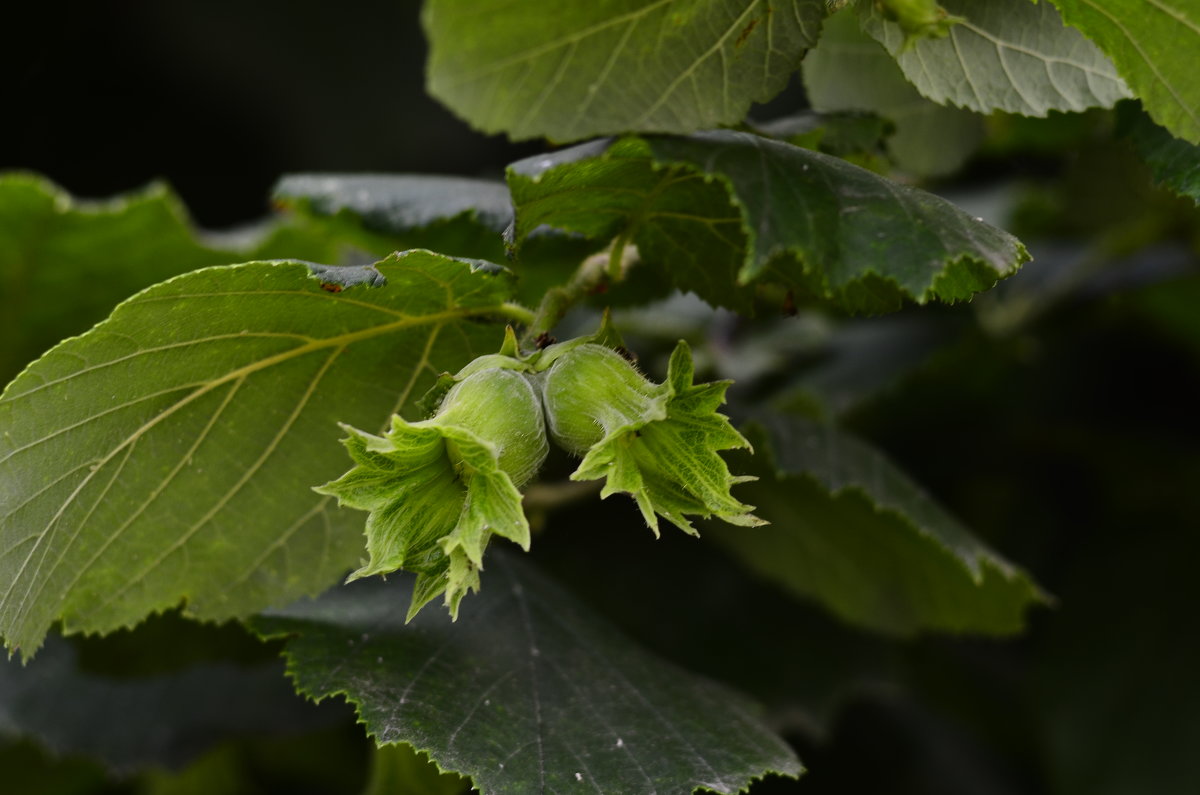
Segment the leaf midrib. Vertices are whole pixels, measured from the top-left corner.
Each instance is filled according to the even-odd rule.
[[[61,433],[81,427],[105,415],[138,402],[170,392],[197,386],[196,390],[144,424],[119,445],[114,452],[184,406],[222,385],[300,356],[331,347],[344,347],[360,341],[407,328],[431,324],[442,325],[448,322],[478,315],[495,314],[503,309],[502,304],[481,307],[452,310],[420,316],[407,316],[399,320],[327,338],[316,339],[291,349],[242,366],[214,379],[177,385],[153,394],[144,396],[55,431],[32,442],[12,450],[0,460],[1,465],[17,454],[33,448]],[[0,403],[9,403],[47,386],[64,383],[85,372],[90,372],[147,354],[175,347],[186,347],[226,338],[244,338],[263,335],[235,334],[199,338],[176,344],[147,349],[81,370],[23,393],[1,400]],[[107,463],[108,456],[100,464]]]

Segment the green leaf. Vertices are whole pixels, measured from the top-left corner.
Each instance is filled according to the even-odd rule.
[[[275,202],[309,219],[335,240],[348,240],[381,257],[393,251],[422,248],[462,257],[501,261],[507,256],[502,235],[512,221],[512,206],[507,186],[503,182],[481,179],[403,175],[316,175],[286,176],[274,189]],[[562,234],[537,234],[522,251],[520,259],[509,264],[519,274],[518,295],[523,302],[536,305],[548,289],[568,281],[581,262],[595,251],[593,243]]]
[[[806,93],[814,108],[823,111],[861,110],[876,113],[895,122],[895,132],[887,141],[887,150],[900,169],[921,176],[940,176],[956,171],[976,149],[984,134],[982,118],[975,113],[938,104],[923,97],[906,78],[893,58],[861,30],[853,14],[843,12],[832,16],[825,23],[820,41],[806,56],[802,71]]]
[[[360,218],[366,227],[375,231],[397,235],[464,215],[496,233],[503,232],[511,221],[512,211],[507,187],[500,181],[449,176],[303,174],[286,176],[274,187],[273,198],[283,204],[303,206],[315,215],[326,216],[346,213]]]
[[[1200,5],[1194,0],[1053,0],[1067,24],[1079,29],[1112,59],[1120,73],[1154,120],[1176,136],[1194,144],[1200,144],[1200,80],[1195,79],[1196,52],[1200,50]]]
[[[819,600],[843,620],[888,634],[909,635],[925,630],[1007,635],[1022,630],[1024,613],[1030,605],[1048,600],[1026,574],[986,547],[883,456],[865,444],[830,427],[775,414],[757,421],[749,433],[761,456],[774,457],[774,467],[762,472],[762,481],[742,488],[771,526],[753,529],[706,528],[706,535],[718,539],[754,570],[793,593]]]
[[[310,491],[344,470],[337,420],[380,429],[392,414],[410,406],[442,369],[454,369],[496,343],[497,331],[472,320],[504,312],[510,282],[497,266],[410,250],[369,267],[337,268],[288,262],[256,263],[195,271],[148,289],[121,305],[109,319],[84,336],[67,340],[28,368],[0,397],[0,630],[10,647],[32,655],[52,620],[61,617],[65,631],[107,632],[186,599],[188,614],[213,619],[242,615],[324,589],[353,566],[362,547],[360,515],[332,510],[331,501]]]
[[[380,176],[298,175],[284,178],[274,189],[273,200],[277,206],[288,211],[298,223],[311,225],[331,238],[351,244],[360,255],[354,260],[342,259],[342,265],[364,261],[361,251],[379,259],[396,250],[426,249],[453,256],[498,261],[503,260],[505,253],[499,223],[493,187],[501,187],[508,205],[507,190],[501,185],[483,180],[448,179],[449,185],[434,177]],[[479,202],[471,204],[464,183],[477,183]],[[430,191],[432,201],[425,203],[418,194],[423,182]],[[511,209],[505,209],[506,218],[511,218]]]
[[[175,672],[131,678],[98,675],[80,667],[75,651],[63,639],[51,638],[35,662],[24,666],[14,660],[0,662],[0,735],[32,737],[58,754],[82,754],[98,758],[114,769],[127,770],[148,766],[179,768],[223,739],[256,734],[292,732],[323,727],[344,717],[335,710],[314,709],[292,694],[276,661],[247,667],[226,663],[206,663]]]
[[[578,501],[548,515],[546,532],[535,541],[536,564],[589,604],[602,606],[604,616],[649,649],[669,659],[684,662],[688,669],[736,687],[766,706],[765,720],[778,731],[811,737],[826,734],[843,704],[864,690],[881,684],[900,685],[897,643],[844,624],[815,602],[804,602],[745,571],[720,544],[709,542],[707,525],[700,542],[682,533],[666,533],[659,540],[631,527],[636,518],[629,506],[612,501]]]
[[[1109,107],[1131,94],[1115,68],[1102,51],[1077,31],[1066,27],[1053,6],[1047,2],[1034,4],[1028,0],[946,0],[941,4],[948,12],[964,19],[951,27],[946,38],[922,38],[905,47],[907,36],[897,23],[887,21],[871,1],[858,3],[864,29],[885,46],[921,94],[935,101],[986,113],[997,110],[1042,117],[1050,110],[1080,111],[1090,107]]]
[[[1128,136],[1137,152],[1150,167],[1156,183],[1200,205],[1200,147],[1174,137],[1166,130],[1153,123],[1145,113],[1139,111],[1132,103],[1121,107],[1119,114],[1119,128]]]
[[[686,132],[741,121],[753,102],[766,102],[785,87],[805,50],[815,42],[825,10],[824,0],[786,0],[772,5],[764,0],[612,0],[600,3],[581,3],[550,9],[537,0],[489,0],[465,4],[451,0],[431,0],[425,4],[424,23],[430,42],[428,91],[483,132],[506,132],[515,140],[544,137],[561,142],[626,131]]]
[[[812,294],[852,310],[878,312],[896,308],[906,297],[922,303],[932,299],[963,300],[1012,273],[1029,257],[1021,243],[1008,234],[971,217],[939,197],[892,182],[838,159],[747,133],[720,131],[685,137],[647,137],[595,142],[513,164],[508,171],[515,206],[514,245],[543,223],[603,240],[620,235],[635,242],[643,265],[667,272],[678,289],[693,291],[711,303],[749,312],[756,285],[769,285]]]
[[[427,611],[405,625],[407,576],[384,583],[372,580],[332,590],[316,601],[302,603],[253,619],[253,627],[266,636],[293,636],[286,648],[289,672],[300,692],[317,700],[341,694],[354,704],[369,733],[381,745],[407,743],[428,755],[441,769],[470,776],[482,792],[554,792],[579,788],[603,792],[685,792],[700,786],[733,794],[767,771],[796,776],[803,770],[788,746],[762,724],[742,697],[643,652],[528,565],[510,555],[489,556],[489,587],[464,606],[457,624],[439,611]]]
[[[246,245],[230,246],[226,240],[202,239],[193,231],[177,198],[163,185],[154,185],[142,191],[105,202],[78,202],[48,181],[24,174],[0,175],[0,287],[7,303],[0,317],[0,384],[6,383],[27,363],[66,336],[81,333],[105,316],[120,301],[145,286],[194,268],[259,258],[284,256],[323,260],[332,249],[313,238],[275,228],[265,238],[257,233]]]
[[[825,113],[808,109],[792,115],[783,117],[755,126],[756,132],[799,146],[841,158],[878,173],[887,173],[888,167],[884,153],[884,141],[896,131],[892,121],[872,112],[844,111]],[[815,50],[809,53],[806,60],[811,61]]]

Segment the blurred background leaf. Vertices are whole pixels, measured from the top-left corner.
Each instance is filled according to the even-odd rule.
[[[876,113],[894,123],[895,131],[886,141],[886,148],[899,170],[921,177],[945,176],[959,169],[981,143],[984,132],[982,116],[960,107],[939,104],[923,96],[904,76],[896,62],[883,47],[860,28],[858,18],[848,9],[827,18],[817,46],[806,57],[802,71],[807,96],[814,108],[823,111],[859,110]]]

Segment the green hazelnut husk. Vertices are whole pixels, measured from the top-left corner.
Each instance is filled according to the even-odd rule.
[[[408,618],[441,593],[452,616],[456,618],[460,601],[469,590],[478,590],[484,551],[493,533],[529,549],[530,533],[518,489],[535,474],[549,451],[539,393],[523,374],[500,359],[482,363],[478,359],[459,372],[433,417],[413,423],[394,415],[390,429],[380,437],[343,425],[349,436],[343,441],[356,466],[338,479],[315,490],[337,497],[340,505],[368,511],[366,533],[369,562],[349,576],[350,580],[405,569],[418,574]]]
[[[764,523],[752,514],[753,507],[736,500],[730,493],[731,486],[754,478],[732,476],[718,451],[751,446],[718,410],[730,381],[694,385],[694,371],[688,346],[681,341],[671,357],[667,380],[659,385],[648,380],[627,360],[609,347],[591,343],[577,344],[557,355],[546,356],[549,366],[539,375],[549,431],[556,443],[584,459],[570,478],[574,480],[605,479],[602,498],[621,491],[633,496],[647,524],[657,535],[659,515],[692,535],[697,533],[687,516],[715,517],[737,525],[753,526]]]

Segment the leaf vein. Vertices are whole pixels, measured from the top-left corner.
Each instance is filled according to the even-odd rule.
[[[753,0],[746,8],[726,29],[724,34],[711,46],[671,81],[661,93],[658,99],[649,107],[632,123],[631,127],[635,129],[644,127],[647,119],[659,110],[669,99],[682,82],[692,76],[698,68],[716,52],[722,49],[729,38],[742,29],[745,18],[760,4],[759,0]]]
[[[62,589],[62,593],[69,593],[84,575],[108,549],[166,489],[176,476],[188,463],[196,451],[204,441],[241,386],[245,382],[244,378],[234,382],[232,386],[211,417],[185,454],[181,456],[179,461],[142,502],[105,540],[87,562],[77,568],[74,578]],[[77,539],[82,528],[82,523],[60,553],[51,571],[43,581],[49,580],[62,562]]]
[[[83,615],[84,618],[98,612],[124,594],[136,583],[143,579],[165,561],[171,554],[180,549],[236,496],[275,451],[281,441],[294,424],[311,398],[317,386],[346,346],[335,348],[322,365],[279,430],[256,460],[246,470],[239,479],[202,517],[191,525],[185,532],[163,551],[146,567],[136,574],[127,578],[125,585],[111,593],[105,599]]]
[[[501,60],[493,62],[486,68],[447,82],[449,87],[457,87],[482,78],[511,66],[531,60],[565,46],[573,44],[629,20],[636,22],[661,6],[670,4],[675,0],[657,0],[640,9],[605,20],[588,27]]]

